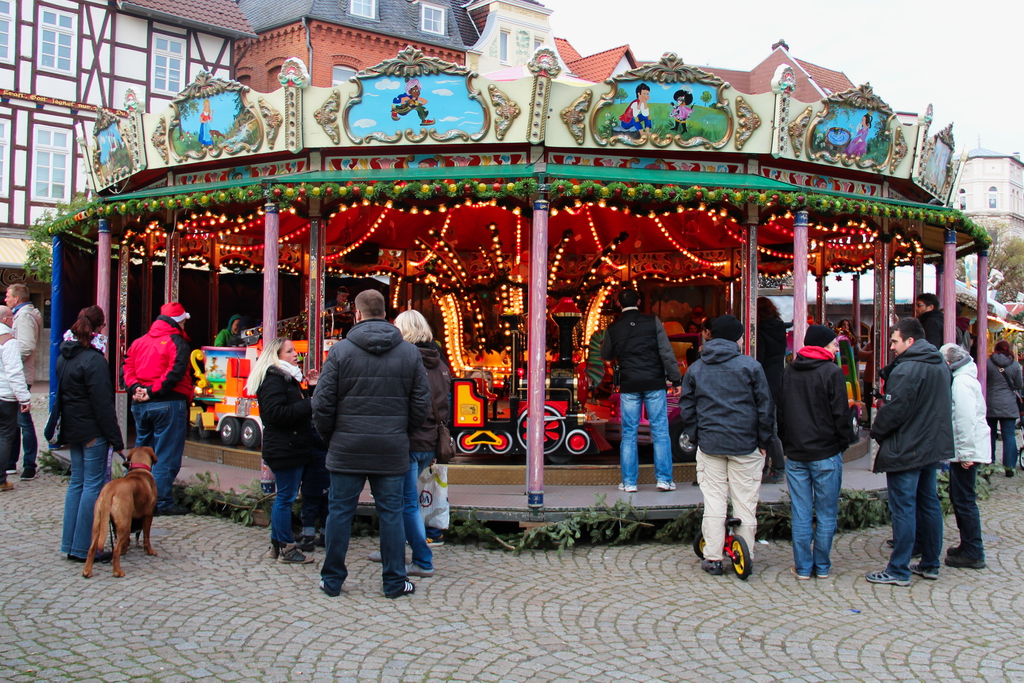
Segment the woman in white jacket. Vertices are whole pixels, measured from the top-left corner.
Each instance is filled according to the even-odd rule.
[[[946,566],[979,569],[986,567],[981,532],[981,526],[975,491],[977,464],[992,463],[990,431],[986,418],[986,407],[983,393],[977,377],[977,366],[967,351],[957,344],[945,344],[940,350],[952,373],[952,414],[955,449],[955,458],[949,462],[949,493],[960,535],[960,544],[948,549],[945,561]]]

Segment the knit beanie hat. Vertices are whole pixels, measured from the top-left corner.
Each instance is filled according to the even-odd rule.
[[[804,345],[807,346],[825,347],[830,343],[837,338],[836,333],[825,325],[810,325],[807,329],[804,339]]]
[[[725,339],[731,341],[738,341],[744,334],[744,326],[735,316],[729,315],[723,315],[716,319],[711,328],[711,334],[714,339]]]

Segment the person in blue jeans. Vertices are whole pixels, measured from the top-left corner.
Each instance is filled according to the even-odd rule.
[[[937,496],[936,479],[938,463],[955,457],[952,418],[951,372],[939,351],[925,339],[925,330],[916,318],[903,318],[891,329],[890,346],[897,358],[887,368],[882,406],[877,411],[872,426],[872,437],[879,445],[873,470],[886,473],[889,507],[892,517],[893,549],[886,569],[866,574],[867,582],[909,586],[912,573],[930,580],[938,579],[943,529],[941,507]],[[910,564],[916,537],[922,557],[919,563]]]
[[[187,429],[188,405],[193,393],[191,374],[189,368],[189,340],[184,331],[184,323],[190,316],[179,302],[163,304],[160,314],[145,335],[135,340],[128,349],[122,369],[124,383],[133,402],[132,412],[136,425],[136,446],[152,447],[158,458],[152,471],[157,487],[156,515],[181,515],[189,513],[188,509],[175,503],[173,485],[180,468]]]
[[[653,444],[656,485],[658,491],[674,491],[672,456],[668,425],[666,385],[670,383],[672,396],[679,396],[682,378],[676,359],[663,325],[657,317],[641,313],[638,307],[640,294],[634,289],[624,289],[619,292],[618,299],[622,312],[616,321],[608,327],[601,345],[601,357],[608,361],[616,361],[618,365],[619,408],[621,423],[620,459],[621,477],[620,490],[629,493],[637,492],[638,470],[637,435],[641,414],[641,406],[645,407]]]
[[[835,359],[840,347],[835,332],[823,325],[810,325],[805,333],[804,344],[782,374],[777,410],[779,434],[786,459],[785,468],[792,515],[793,572],[798,580],[809,580],[812,576],[828,578],[831,568],[830,553],[837,522],[839,497],[843,479],[843,452],[855,438],[844,376]]]
[[[398,329],[385,319],[386,302],[381,292],[367,289],[355,297],[355,324],[345,339],[331,347],[312,398],[314,427],[328,445],[327,466],[331,479],[326,537],[326,554],[321,571],[320,589],[329,596],[339,596],[348,575],[346,561],[353,519],[361,492],[368,480],[380,523],[380,550],[383,564],[382,585],[385,597],[396,598],[416,592],[414,583],[409,582],[404,559],[405,532],[403,518],[405,481],[410,469],[410,435],[416,432],[430,413],[431,391],[419,350],[404,339]]]
[[[1008,341],[1001,340],[996,343],[992,354],[987,360],[986,417],[990,430],[991,450],[994,459],[997,451],[996,432],[1000,434],[1003,455],[1002,460],[1006,477],[1012,477],[1017,464],[1018,453],[1015,435],[1015,426],[1020,414],[1017,404],[1016,392],[1024,388],[1021,368],[1015,359]]]

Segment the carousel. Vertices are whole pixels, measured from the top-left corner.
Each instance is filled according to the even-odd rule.
[[[685,64],[673,54],[597,85],[561,79],[557,54],[539,48],[520,80],[494,82],[411,48],[333,88],[312,88],[301,60],[289,59],[280,72],[281,89],[266,94],[202,73],[162,111],[142,112],[129,91],[126,118],[102,111],[86,145],[95,195],[88,207],[52,222],[54,344],[79,308],[97,302],[113,321],[111,362],[119,367],[129,342],[146,330],[161,302],[180,300],[188,310],[197,382],[188,455],[220,441],[222,463],[259,467],[259,407],[243,384],[264,336],[280,335],[299,341],[307,371],[319,369],[330,345],[343,338],[351,319],[349,296],[372,286],[385,294],[392,314],[413,307],[430,319],[454,376],[451,430],[462,462],[517,467],[533,507],[543,507],[545,467],[583,465],[615,450],[617,397],[598,349],[621,287],[639,289],[644,310],[663,319],[684,373],[699,344],[694,328],[706,317],[734,313],[747,325],[746,351],[755,354],[758,286],[793,281],[795,338],[801,339],[808,320],[807,287],[818,287],[813,316],[824,317],[827,274],[848,273],[856,286],[864,275],[875,278],[874,363],[884,364],[893,266],[945,264],[939,293],[945,305],[955,306],[954,260],[977,252],[979,272],[987,272],[988,234],[948,205],[959,169],[951,126],[930,135],[931,111],[908,122],[866,85],[812,103],[795,100],[795,71],[780,65],[768,93],[744,95],[713,74]],[[212,340],[234,314],[252,321],[231,332],[238,346],[215,347]],[[128,396],[118,387],[118,407],[127,425]],[[861,400],[854,368],[849,398]],[[955,315],[945,315],[951,340]]]

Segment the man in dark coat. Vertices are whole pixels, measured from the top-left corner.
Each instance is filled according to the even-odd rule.
[[[403,492],[405,476],[409,469],[410,435],[422,425],[431,408],[429,383],[418,348],[403,339],[398,329],[385,320],[385,299],[377,290],[365,290],[355,298],[355,324],[346,339],[331,348],[319,378],[313,398],[313,419],[316,429],[328,445],[327,468],[330,473],[329,513],[326,530],[326,554],[321,573],[320,587],[326,594],[337,597],[348,574],[345,562],[353,519],[364,482],[368,480],[380,520],[380,545],[383,567],[383,591],[389,599],[414,592],[415,587],[407,578],[404,556]]]
[[[944,343],[944,314],[937,296],[931,293],[921,293],[915,300],[915,313],[924,330],[924,338],[938,350]]]
[[[637,437],[642,405],[646,410],[653,444],[657,491],[674,491],[672,455],[669,433],[666,384],[671,383],[673,397],[678,395],[681,376],[676,359],[662,322],[655,316],[641,313],[638,308],[639,293],[631,289],[624,289],[619,294],[619,302],[623,313],[607,330],[601,346],[601,356],[606,360],[616,360],[619,368],[619,388],[621,424],[620,460],[621,478],[619,489],[627,493],[637,492],[638,468]]]
[[[872,425],[872,438],[879,443],[874,469],[887,475],[889,509],[892,515],[893,549],[887,568],[866,576],[869,582],[908,586],[911,572],[927,579],[937,579],[943,530],[942,516],[936,488],[938,462],[955,457],[952,422],[951,373],[937,348],[924,339],[925,332],[918,319],[906,318],[898,321],[891,331],[890,346],[896,356],[886,379],[884,402],[877,412]],[[909,565],[916,537],[921,551],[921,563]]]
[[[702,531],[706,542],[702,569],[713,575],[721,575],[728,497],[732,498],[734,514],[743,521],[737,532],[746,542],[752,555],[757,525],[756,512],[764,453],[773,434],[774,408],[763,369],[755,359],[741,353],[739,343],[744,333],[744,326],[732,314],[718,317],[712,326],[712,339],[703,345],[700,358],[684,375],[679,405],[685,431],[692,442],[698,445],[696,465],[697,477],[705,503]]]
[[[854,437],[845,379],[835,360],[839,347],[836,333],[822,325],[810,325],[805,335],[803,345],[783,373],[777,410],[779,434],[787,456],[786,475],[791,502],[794,573],[798,579],[809,579],[813,575],[823,578],[829,575],[831,565],[830,552],[837,523],[838,505],[843,473],[843,454]]]

